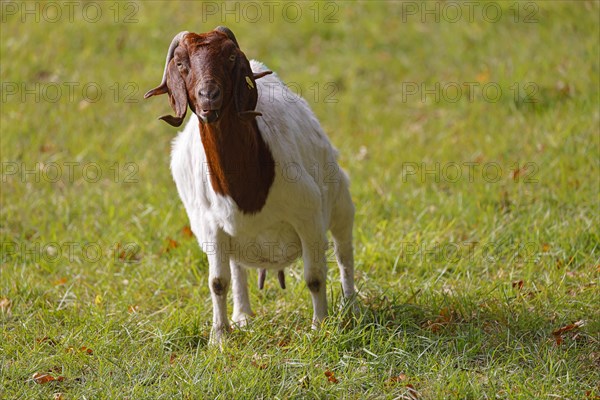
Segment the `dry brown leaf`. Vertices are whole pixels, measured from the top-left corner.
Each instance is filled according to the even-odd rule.
[[[133,243],[123,246],[118,242],[115,247],[115,253],[120,261],[125,262],[136,262],[141,260],[142,256],[141,256],[139,247]]]
[[[329,370],[326,370],[324,373],[327,378],[329,382],[337,384],[339,381],[335,376],[333,372]]]
[[[573,331],[585,325],[585,321],[584,320],[580,320],[570,324],[564,326],[553,331],[552,334],[554,336],[555,344],[556,346],[560,346],[564,341],[563,335],[568,332]],[[577,334],[576,335],[572,337],[574,339]]]
[[[598,395],[597,395],[590,390],[587,390],[586,393],[586,399],[591,400],[600,400],[600,396]]]
[[[58,286],[66,284],[68,280],[67,279],[66,277],[62,277],[54,282],[54,286]]]
[[[48,373],[39,373],[39,372],[33,374],[32,378],[36,384],[43,384],[54,381],[63,381],[65,378],[62,376],[55,377]]]
[[[542,251],[544,252],[548,252],[550,249],[550,245],[546,243],[545,242],[542,246]]]
[[[179,243],[175,240],[169,237],[167,239],[167,244],[165,248],[161,251],[161,254],[163,254],[167,253],[176,248],[179,246]]]
[[[524,282],[523,280],[518,280],[520,281],[513,281],[512,283],[512,287],[518,290],[521,290],[523,288]]]
[[[568,332],[581,327],[585,325],[585,321],[584,320],[580,320],[576,322],[565,326],[564,326],[553,331],[552,333],[554,336],[561,335],[566,332]]]
[[[526,170],[526,168],[520,169],[522,168],[517,167],[516,169],[512,170],[511,174],[512,180],[518,182],[519,178],[520,175],[522,171]]]
[[[182,235],[187,238],[193,238],[194,236],[194,235],[190,227],[186,225],[186,226],[183,227],[181,231]]]

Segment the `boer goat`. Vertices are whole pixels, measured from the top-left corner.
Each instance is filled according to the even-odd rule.
[[[163,77],[160,85],[146,93],[145,98],[167,93],[175,115],[160,118],[176,127],[182,125],[189,104],[194,115],[173,142],[171,169],[180,196],[187,212],[192,230],[209,261],[209,284],[213,306],[213,324],[210,343],[221,344],[224,335],[230,328],[227,313],[226,302],[230,281],[233,289],[233,323],[243,325],[253,313],[249,302],[246,267],[259,268],[259,287],[263,286],[266,269],[277,271],[281,286],[285,287],[283,269],[302,255],[304,266],[304,277],[311,294],[313,306],[313,327],[317,327],[327,314],[326,281],[326,265],[327,231],[331,230],[345,298],[355,295],[352,235],[354,208],[349,191],[348,178],[336,163],[337,154],[307,103],[287,89],[285,85],[260,62],[247,60],[231,30],[218,26],[214,31],[202,34],[182,32],[175,36],[168,49]]]

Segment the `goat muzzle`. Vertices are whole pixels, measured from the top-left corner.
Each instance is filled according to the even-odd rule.
[[[220,110],[200,110],[197,114],[198,118],[204,123],[206,124],[210,124],[216,122],[219,118],[220,113],[219,115]]]

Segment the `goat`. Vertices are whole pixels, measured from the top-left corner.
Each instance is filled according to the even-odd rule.
[[[231,282],[233,293],[233,323],[242,327],[253,314],[249,301],[246,268],[259,268],[259,286],[264,285],[265,270],[277,270],[281,286],[285,288],[283,269],[302,256],[304,264],[304,278],[312,296],[313,312],[312,324],[315,329],[327,315],[326,268],[327,230],[331,231],[345,299],[355,296],[352,234],[354,207],[350,194],[348,176],[338,167],[337,154],[305,100],[294,94],[260,62],[247,60],[232,31],[222,26],[203,34],[179,32],[169,46],[161,85],[145,93],[145,98],[166,93],[175,116],[167,115],[159,118],[176,127],[182,124],[189,104],[193,114],[185,128],[173,141],[171,168],[178,192],[187,212],[192,230],[209,261],[209,285],[213,306],[213,321],[210,343],[222,345],[224,334],[230,330],[225,299]]]

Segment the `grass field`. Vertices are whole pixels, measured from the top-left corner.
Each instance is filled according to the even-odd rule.
[[[7,2],[1,2],[1,132],[0,399],[342,398],[353,399],[600,399],[600,227],[599,2],[357,2],[228,3],[187,1],[71,2]],[[340,153],[340,163],[350,174],[356,211],[355,256],[361,312],[353,319],[337,312],[341,294],[337,268],[331,256],[328,287],[330,317],[319,332],[309,329],[312,309],[300,262],[287,271],[288,290],[281,291],[271,275],[263,292],[255,287],[256,272],[251,273],[251,301],[257,315],[247,328],[233,331],[223,352],[207,346],[212,311],[207,280],[207,262],[193,237],[169,171],[170,143],[177,131],[156,118],[171,111],[165,97],[143,101],[143,93],[160,82],[166,49],[174,33],[183,30],[206,32],[221,24],[231,27],[248,57],[262,60],[308,100]]]

